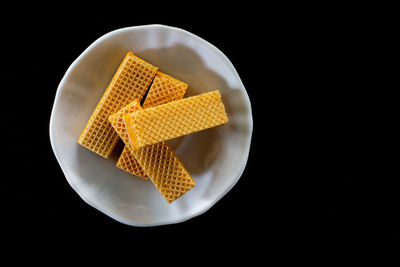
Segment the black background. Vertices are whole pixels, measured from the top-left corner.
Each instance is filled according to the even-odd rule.
[[[212,254],[225,247],[238,254],[244,247],[259,251],[292,247],[316,246],[323,249],[327,244],[350,251],[364,243],[398,245],[400,233],[397,209],[398,198],[390,184],[383,181],[384,173],[376,174],[380,167],[370,159],[373,144],[367,135],[370,129],[365,123],[373,117],[374,102],[367,100],[373,89],[372,82],[365,71],[368,64],[365,55],[371,52],[370,32],[374,30],[374,16],[362,16],[354,9],[343,9],[333,12],[323,9],[318,12],[299,13],[295,7],[275,8],[267,6],[257,11],[257,7],[224,9],[211,6],[205,9],[176,10],[170,6],[165,8],[174,11],[164,14],[163,7],[154,5],[159,12],[149,17],[139,12],[143,7],[138,7],[130,14],[127,8],[112,8],[101,11],[68,12],[62,7],[55,7],[49,12],[31,12],[27,6],[22,13],[13,11],[13,19],[3,19],[3,79],[2,132],[5,148],[3,164],[8,173],[3,175],[1,193],[5,199],[3,203],[3,229],[12,233],[17,244],[42,240],[50,244],[72,240],[82,245],[94,242],[105,247],[127,241],[131,250],[161,244],[162,248],[193,244],[206,244],[202,249]],[[216,46],[229,58],[237,70],[248,92],[252,105],[254,128],[248,164],[238,184],[211,209],[202,215],[179,224],[146,228],[126,226],[108,217],[85,203],[68,184],[52,152],[49,137],[49,120],[57,87],[69,65],[94,41],[102,35],[118,28],[156,23],[183,28],[203,38]]]

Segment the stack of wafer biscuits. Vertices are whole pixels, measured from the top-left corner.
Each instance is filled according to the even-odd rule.
[[[165,141],[227,123],[228,118],[218,90],[186,98],[183,98],[188,88],[188,84],[159,71],[157,67],[128,52],[120,65],[82,132],[78,140],[79,144],[108,159],[119,138],[124,142],[125,146],[117,162],[116,166],[138,177],[150,180],[168,203],[173,202],[195,186],[195,182],[171,148]]]

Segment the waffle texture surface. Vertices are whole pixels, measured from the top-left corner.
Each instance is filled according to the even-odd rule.
[[[119,158],[117,164],[118,167],[130,173],[147,179],[147,176],[142,168],[130,151],[129,141],[123,117],[126,114],[134,112],[141,109],[138,101],[134,101],[115,114],[110,116],[109,120],[112,126],[123,141],[127,145],[124,149]],[[144,102],[148,108],[149,107],[170,102],[176,100],[182,99],[188,88],[188,84],[170,76],[160,72],[158,72],[151,86]]]
[[[144,179],[147,179],[148,177],[144,170],[140,165],[133,155],[129,147],[129,145],[126,145],[123,150],[117,162],[116,166],[121,169],[132,174]]]
[[[138,100],[135,100],[120,110],[116,113],[115,113],[108,118],[112,126],[118,135],[122,140],[125,144],[129,144],[129,140],[125,125],[124,119],[124,115],[127,114],[135,112],[139,110],[141,110],[140,103]]]
[[[157,144],[152,145],[133,151],[133,154],[147,174],[150,179],[169,204],[183,195],[188,191],[195,186],[195,182],[168,144],[162,142]]]
[[[119,111],[108,118],[112,126],[118,135],[122,140],[126,144],[117,162],[117,167],[122,169],[134,175],[138,176],[147,180],[147,176],[145,172],[133,155],[130,150],[129,140],[126,129],[124,120],[123,118],[125,114],[131,113],[137,111],[141,109],[140,104],[138,100],[135,100],[129,104]]]
[[[164,142],[148,146],[134,151],[129,148],[130,144],[126,145],[118,162],[119,166],[133,174],[140,173],[142,172],[149,177],[161,194],[167,201],[169,203],[171,203],[195,186],[195,182],[190,175],[181,162],[176,156],[172,149]],[[135,100],[125,111],[130,110],[142,110],[139,101]],[[142,168],[138,170],[138,164]]]
[[[118,111],[129,103],[136,99],[140,100],[143,96],[157,73],[158,68],[132,54],[132,52],[128,52],[124,59],[117,70],[103,95],[88,121],[79,138],[78,143],[85,147],[102,156],[108,158],[116,144],[118,140],[118,135],[113,129],[107,118]]]
[[[158,72],[154,80],[143,104],[143,108],[153,107],[170,102],[182,99],[186,92],[188,87],[188,84],[161,72]]]
[[[133,150],[153,144],[206,129],[227,123],[228,119],[224,105],[221,100],[221,96],[219,90],[209,92],[190,97],[158,106],[145,109],[129,114],[124,114],[124,119],[130,142]]]

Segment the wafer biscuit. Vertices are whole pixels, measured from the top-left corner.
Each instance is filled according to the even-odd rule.
[[[116,144],[118,140],[118,136],[109,123],[108,117],[116,112],[132,101],[136,99],[140,100],[143,96],[150,85],[157,72],[158,68],[132,54],[132,52],[128,52],[124,59],[117,70],[99,102],[78,139],[78,143],[104,157],[108,158]]]
[[[117,112],[110,116],[109,116],[108,120],[110,121],[111,125],[122,140],[125,144],[129,144],[129,140],[125,125],[124,119],[124,115],[127,114],[135,112],[139,110],[141,110],[140,104],[138,100],[134,100],[126,106]]]
[[[129,114],[123,115],[132,149],[135,150],[145,146],[158,143],[167,140],[199,131],[226,123],[228,120],[224,105],[221,100],[220,92],[216,90],[169,103],[154,107],[145,109]]]
[[[117,162],[117,167],[122,169],[134,175],[138,176],[142,178],[147,179],[147,175],[146,174],[140,165],[134,157],[130,151],[129,141],[124,122],[123,118],[124,114],[131,113],[140,110],[140,105],[138,100],[135,100],[116,113],[112,115],[108,118],[112,126],[118,135],[122,140],[125,144],[125,146]]]
[[[158,72],[151,86],[143,104],[143,108],[153,107],[170,102],[182,99],[186,92],[188,87],[188,84],[161,72]]]
[[[147,174],[150,179],[154,184],[164,198],[170,203],[183,195],[188,191],[195,186],[195,182],[173,151],[165,142],[161,142],[161,143],[150,145],[132,152],[135,157]]]
[[[162,104],[182,99],[187,90],[188,84],[187,84],[161,72],[158,72],[150,88],[143,105],[143,108],[156,106]],[[112,126],[125,144],[129,143],[128,135],[126,130],[124,121],[122,117],[126,114],[132,113],[141,109],[140,105],[137,105],[134,100],[133,102],[129,104],[117,112],[112,115],[108,118]]]
[[[149,178],[145,172],[133,155],[130,149],[130,145],[126,145],[123,150],[117,162],[116,166],[121,169],[128,172],[141,178],[145,179]]]
[[[154,184],[164,198],[165,198],[169,204],[184,194],[189,190],[195,186],[195,182],[190,175],[181,162],[176,156],[172,149],[164,142],[147,146],[137,150],[130,150],[134,157]],[[132,104],[134,109],[142,109],[138,101],[134,101]]]
[[[160,72],[158,72],[151,86],[144,102],[144,106],[149,107],[177,100],[182,99],[187,90],[188,84],[170,76]],[[139,105],[133,102],[118,112],[110,116],[109,120],[112,126],[123,141],[129,148],[129,140],[127,134],[123,117],[124,114],[135,112],[140,109]],[[117,163],[117,167],[143,178],[147,177],[147,176],[134,157],[129,151],[128,149],[124,148],[124,150],[120,156]]]

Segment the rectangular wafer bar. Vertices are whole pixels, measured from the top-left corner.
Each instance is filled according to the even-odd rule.
[[[160,143],[152,145],[136,150],[130,150],[134,157],[138,162],[144,171],[168,203],[171,203],[195,186],[195,182],[168,144],[164,142],[160,142]],[[134,108],[142,109],[138,101],[134,101],[132,105],[135,106]]]
[[[182,99],[189,85],[162,72],[158,72],[153,82],[145,99],[143,106],[148,107],[154,106],[170,102],[176,100]],[[128,144],[124,149],[118,160],[117,165],[120,168],[130,173],[147,179],[147,176],[134,157],[129,150],[129,141],[127,134],[123,117],[124,114],[131,113],[140,109],[133,102],[115,114],[110,116],[109,120],[112,126],[121,138],[125,144]]]
[[[213,127],[226,123],[228,120],[224,105],[221,100],[220,92],[216,90],[158,106],[145,109],[129,114],[125,114],[124,118],[131,146],[133,150],[153,144]]]
[[[143,96],[157,73],[158,68],[132,54],[132,52],[128,52],[124,59],[117,70],[103,95],[88,121],[79,138],[78,143],[104,157],[108,158],[118,140],[118,136],[109,123],[108,117],[118,111],[129,103],[136,99],[140,100]]]
[[[161,142],[156,144],[147,146],[132,152],[135,157],[147,174],[150,179],[154,184],[164,198],[170,203],[183,195],[195,186],[195,182],[168,144],[165,142]]]
[[[124,114],[132,113],[141,109],[140,105],[138,100],[135,100],[116,113],[112,115],[108,118],[111,124],[115,131],[125,144],[125,146],[117,162],[117,167],[118,167],[132,174],[142,178],[147,179],[147,175],[142,168],[133,155],[130,150],[129,141],[125,125],[123,118]]]

